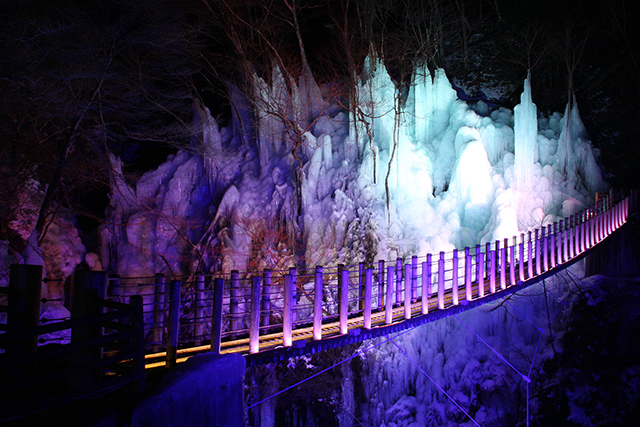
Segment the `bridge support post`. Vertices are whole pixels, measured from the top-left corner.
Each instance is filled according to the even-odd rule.
[[[452,302],[455,306],[459,304],[459,286],[458,288],[459,261],[458,250],[454,248],[452,258]]]
[[[404,319],[411,319],[411,308],[412,286],[411,284],[412,280],[412,272],[411,274],[412,267],[409,263],[405,265],[404,284]]]
[[[429,253],[426,258],[426,261],[422,263],[422,292],[421,309],[423,315],[428,313],[429,298],[431,294],[431,286],[432,264],[432,255]]]
[[[322,340],[322,312],[323,290],[323,266],[316,266],[315,276],[314,283],[314,306],[313,329],[313,334],[314,340]]]
[[[438,305],[439,309],[444,309],[445,280],[445,253],[441,250],[440,255],[438,262]]]
[[[472,290],[472,262],[468,247],[465,247],[465,291],[466,291],[465,295],[466,301],[470,301],[473,299]]]
[[[212,313],[212,322],[211,345],[211,351],[217,354],[221,354],[221,345],[223,318],[223,304],[224,282],[223,278],[215,278],[214,281],[213,306]]]
[[[181,287],[181,281],[172,280],[170,285],[169,304],[169,316],[167,328],[166,359],[166,365],[168,368],[172,368],[176,365],[179,328],[180,303]]]
[[[270,269],[263,269],[263,291],[261,292],[262,306],[261,308],[262,312],[261,322],[261,326],[266,327],[270,326],[270,314],[271,306],[270,301],[271,291],[272,277],[272,273]]]
[[[363,315],[364,321],[364,325],[363,325],[365,329],[371,329],[371,322],[372,302],[373,280],[373,269],[367,268],[365,272],[364,297],[364,311]]]
[[[392,324],[392,319],[393,311],[394,285],[395,275],[394,266],[388,266],[387,269],[386,295],[385,302],[385,324]]]
[[[348,308],[349,274],[349,270],[345,269],[342,264],[339,268],[339,275],[338,279],[339,291],[339,320],[340,332],[343,336],[348,333]]]
[[[283,347],[292,347],[292,326],[293,322],[292,315],[293,287],[293,279],[290,274],[286,274],[284,278],[284,289],[283,295],[284,299],[283,304]]]
[[[261,300],[260,296],[261,290],[261,276],[253,276],[251,286],[251,304],[250,309],[249,332],[249,350],[251,355],[259,352],[260,320],[260,314]]]

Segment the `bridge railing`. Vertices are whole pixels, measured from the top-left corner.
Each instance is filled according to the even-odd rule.
[[[510,238],[464,249],[393,260],[347,266],[323,267],[301,270],[246,272],[233,271],[225,274],[199,275],[169,279],[160,275],[150,278],[111,278],[110,297],[125,302],[130,294],[143,295],[149,351],[155,351],[172,366],[184,347],[230,351],[226,346],[232,341],[241,346],[233,350],[252,353],[279,346],[290,347],[298,340],[319,340],[325,337],[346,334],[350,329],[390,324],[399,319],[408,319],[435,309],[443,309],[492,294],[542,274],[579,256],[625,223],[629,212],[630,197],[618,199],[607,195],[590,208],[571,216]]]

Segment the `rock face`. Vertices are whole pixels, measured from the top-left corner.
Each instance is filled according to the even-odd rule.
[[[201,427],[219,426],[232,427],[244,425],[243,397],[243,378],[246,366],[244,358],[239,355],[202,354],[193,357],[173,369],[163,381],[154,395],[142,402],[134,411],[131,424],[134,427],[178,427],[182,426]]]

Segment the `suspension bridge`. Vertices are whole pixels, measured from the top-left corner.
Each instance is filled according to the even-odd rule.
[[[564,269],[584,257],[599,243],[624,224],[628,219],[631,197],[615,200],[610,195],[599,199],[596,205],[570,217],[504,240],[438,254],[347,266],[321,267],[304,270],[292,268],[286,271],[239,272],[233,271],[228,274],[198,275],[170,280],[161,275],[146,279],[110,278],[110,299],[126,302],[126,295],[143,295],[146,342],[145,367],[149,369],[175,365],[200,352],[235,353],[245,354],[248,363],[255,364],[280,360],[355,343],[453,315],[516,292]]]

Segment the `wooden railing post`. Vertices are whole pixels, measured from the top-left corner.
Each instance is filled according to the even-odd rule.
[[[197,344],[201,344],[204,340],[203,328],[204,324],[204,315],[205,293],[205,277],[202,273],[195,276],[195,298],[194,327],[194,342]]]
[[[286,274],[284,278],[283,307],[283,347],[292,347],[292,338],[293,316],[292,310],[293,294],[293,288],[294,284],[292,274]]]
[[[378,263],[378,302],[377,306],[380,310],[384,305],[384,297],[385,293],[384,290],[385,260],[379,260]]]
[[[575,227],[574,218],[571,214],[566,225],[569,234],[568,241],[568,252],[569,260],[574,258],[575,254],[575,232],[574,225]]]
[[[512,245],[509,247],[510,261],[509,273],[511,286],[516,284],[516,275],[515,273],[516,269],[515,248],[517,244],[517,238],[518,237],[514,236]]]
[[[395,270],[394,266],[388,266],[387,269],[386,294],[385,303],[385,324],[392,324],[394,292]]]
[[[10,265],[9,294],[7,313],[7,329],[8,333],[19,333],[25,330],[36,328],[39,324],[43,267],[39,265],[15,264]],[[18,343],[14,343],[7,347],[6,352],[14,355],[32,353],[37,350],[38,342],[38,336],[34,336]]]
[[[362,311],[364,310],[365,284],[364,282],[365,280],[364,276],[365,274],[364,262],[359,262],[358,267],[358,303],[357,305],[359,310]]]
[[[438,305],[439,309],[444,309],[445,282],[445,252],[441,251],[440,256],[438,262]]]
[[[174,280],[170,283],[169,306],[168,327],[166,350],[166,365],[169,369],[176,365],[179,330],[180,303],[181,301],[181,281]]]
[[[561,231],[561,242],[559,245],[559,252],[561,253],[561,257],[559,257],[559,262],[563,263],[569,261],[568,246],[568,220],[565,218],[564,220],[560,220],[560,225],[559,227]]]
[[[322,340],[322,317],[323,287],[323,266],[316,266],[314,282],[314,306],[313,329],[313,334],[314,340]]]
[[[490,274],[491,262],[490,258],[491,246],[491,242],[487,242],[485,245],[485,263],[486,261],[485,269],[486,273]]]
[[[525,254],[525,247],[524,243],[525,241],[525,237],[524,233],[521,233],[521,241],[520,241],[518,253],[519,253],[519,269],[518,267],[519,275],[519,280],[522,282],[526,281],[525,280],[525,268],[524,264]]]
[[[567,255],[566,250],[566,233],[564,220],[559,220],[558,235],[558,252],[557,259],[559,264],[566,262]]]
[[[231,270],[230,290],[230,294],[229,319],[229,330],[234,337],[234,333],[239,330],[238,324],[239,304],[239,272],[236,270]]]
[[[578,253],[580,254],[586,250],[586,232],[584,219],[584,215],[583,213],[580,217],[578,226],[579,228],[579,234],[580,238]]]
[[[542,225],[541,229],[542,251],[542,261],[543,271],[545,272],[549,270],[549,244],[548,233],[546,233],[546,227]]]
[[[108,287],[107,292],[109,297],[115,301],[120,302],[121,293],[120,284],[120,275],[115,274],[109,276],[108,283]]]
[[[404,284],[404,319],[411,319],[411,308],[412,286],[411,287],[412,280],[412,275],[411,273],[412,267],[409,263],[405,265]]]
[[[465,296],[467,302],[472,300],[472,265],[471,256],[469,252],[469,247],[465,247],[465,270],[464,268],[465,274],[465,288],[466,292]]]
[[[527,278],[529,279],[533,277],[533,267],[534,263],[533,256],[533,245],[532,232],[528,230],[527,259]]]
[[[506,277],[507,257],[507,253],[508,239],[504,238],[504,245],[500,249],[500,287],[502,290],[506,289]]]
[[[478,281],[481,274],[482,269],[481,265],[477,262],[479,256],[481,252],[481,248],[480,245],[476,245],[475,252],[476,268],[475,276],[475,280]]]
[[[224,280],[221,278],[215,278],[214,281],[213,306],[212,313],[212,322],[211,345],[211,351],[220,354],[221,352],[221,345],[223,321],[223,306],[224,284]]]
[[[454,248],[452,256],[452,302],[455,306],[459,304],[459,289],[458,285],[459,263],[458,250]]]
[[[292,308],[292,322],[295,323],[297,319],[297,302],[298,298],[297,281],[297,269],[294,267],[289,268],[289,273],[292,279],[292,302],[291,300]]]
[[[418,297],[417,292],[417,276],[418,276],[417,272],[418,268],[418,257],[414,255],[413,257],[412,255],[411,268],[411,297],[412,301],[416,301]]]
[[[165,302],[166,288],[165,290],[166,279],[164,275],[159,273],[155,275],[154,300],[154,322],[152,335],[152,339],[154,343],[153,348],[154,351],[160,351],[163,346],[165,324],[165,317],[166,307]]]
[[[476,257],[477,269],[478,293],[480,298],[483,298],[485,296],[484,275],[485,277],[484,262],[484,255],[481,251],[477,251]]]
[[[363,325],[365,329],[371,329],[372,298],[373,286],[373,271],[371,268],[367,268],[365,273],[364,296],[364,306],[363,321]]]
[[[395,270],[396,274],[396,282],[395,286],[396,290],[395,297],[395,304],[399,304],[401,300],[402,284],[402,275],[403,271],[402,266],[402,258],[397,258],[396,261],[396,266]]]
[[[268,327],[270,324],[270,317],[271,305],[270,301],[271,295],[272,273],[270,269],[263,269],[263,290],[261,293],[262,305],[261,309],[262,313],[261,320],[261,327]]]
[[[422,263],[422,275],[421,279],[422,285],[422,290],[421,309],[423,315],[428,313],[429,298],[431,294],[431,286],[432,264],[432,256],[429,252],[426,257],[426,261]]]
[[[539,239],[540,234],[540,230],[539,229],[535,229],[535,271],[536,275],[540,275],[542,272],[542,266],[540,238]]]
[[[490,260],[489,275],[489,287],[490,293],[495,293],[496,291],[496,250],[494,249],[495,250],[490,250],[489,255]]]
[[[130,320],[131,326],[135,328],[136,332],[132,340],[133,348],[135,352],[135,355],[133,359],[133,370],[136,377],[135,383],[135,391],[139,393],[143,392],[146,384],[145,365],[144,321],[143,316],[143,297],[139,295],[134,295],[130,297],[130,302],[132,313]]]
[[[549,246],[550,246],[549,251],[549,268],[554,268],[556,265],[556,256],[558,253],[558,249],[556,246],[556,235],[558,232],[558,223],[554,222],[553,224],[549,224],[548,232],[550,241]]]
[[[253,276],[251,284],[251,297],[249,327],[249,351],[251,355],[259,352],[260,323],[261,311],[260,313],[261,303],[261,276]]]
[[[340,332],[343,336],[348,333],[348,312],[349,270],[345,268],[342,264],[339,268],[339,275],[338,279],[339,291],[339,322]]]

